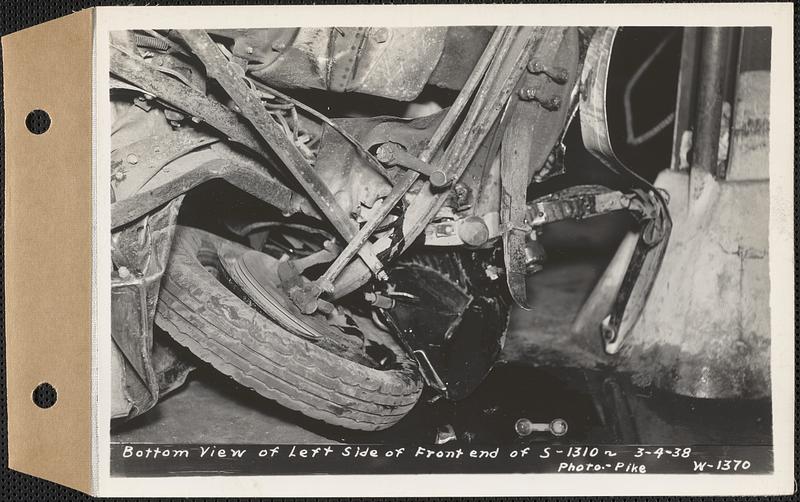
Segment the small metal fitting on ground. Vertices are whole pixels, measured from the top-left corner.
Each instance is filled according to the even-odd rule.
[[[568,425],[565,419],[557,418],[548,423],[535,423],[526,418],[521,418],[516,421],[514,426],[516,433],[521,437],[528,436],[534,432],[548,432],[557,437],[563,436],[567,433]]]

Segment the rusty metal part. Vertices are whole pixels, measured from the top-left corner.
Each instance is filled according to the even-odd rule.
[[[366,163],[387,180],[391,186],[393,181],[381,164],[369,150],[357,139],[338,123],[318,111],[291,97],[277,90],[255,81],[253,81],[255,86],[267,91],[275,96],[288,102],[318,119],[335,131],[354,147],[366,161]]]
[[[111,156],[112,190],[114,200],[124,199],[135,193],[157,174],[165,165],[187,153],[220,140],[219,138],[205,134],[190,128],[181,128],[166,135],[156,135],[145,137],[138,141],[112,151]]]
[[[455,219],[452,215],[440,221],[438,215],[435,221],[426,226],[424,240],[426,246],[467,246],[477,248],[490,246],[493,240],[499,238],[503,232],[500,222],[499,212],[495,211],[478,216],[473,215]]]
[[[424,151],[420,155],[420,159],[426,162],[431,160],[460,116],[484,74],[491,65],[501,46],[501,42],[506,41],[507,28],[498,28],[495,32],[478,64],[462,90],[440,124]],[[348,265],[356,253],[367,241],[391,210],[417,181],[419,174],[415,172],[408,172],[394,187],[373,219],[366,223],[354,238],[348,244],[346,248],[323,275],[322,279],[332,283]],[[340,283],[333,293],[334,297],[339,297],[363,285],[369,279],[356,269],[354,280],[345,281],[346,286],[342,288]]]
[[[495,29],[495,26],[449,26],[447,30],[442,54],[428,81],[429,85],[458,91],[463,87],[484,51],[485,48]]]
[[[382,293],[395,300],[395,307],[387,313],[396,337],[403,340],[411,352],[417,350],[422,351],[416,356],[433,383],[442,382],[447,398],[457,400],[468,396],[484,378],[499,356],[508,325],[508,317],[511,307],[503,284],[491,280],[485,273],[487,267],[501,263],[500,251],[496,248],[476,250],[455,249],[446,251],[422,248],[416,248],[415,252],[399,257],[389,270],[393,289]]]
[[[364,297],[365,301],[375,308],[388,309],[392,309],[395,305],[395,299],[378,293],[372,292],[365,292]]]
[[[121,79],[134,85],[169,105],[183,111],[216,129],[233,141],[243,145],[272,163],[276,156],[263,146],[259,138],[252,131],[246,122],[242,121],[238,115],[220,103],[209,98],[206,94],[164,75],[147,62],[125,53],[112,45],[110,49],[110,72]]]
[[[458,228],[458,236],[466,245],[474,247],[480,247],[487,243],[491,235],[489,228],[483,218],[476,216],[471,216],[464,219],[462,223]]]
[[[503,243],[507,285],[515,303],[525,310],[531,309],[527,303],[527,276],[532,267],[527,252],[527,237],[530,231],[526,208],[527,186],[532,176],[542,168],[566,122],[566,110],[559,112],[562,100],[568,98],[571,87],[563,85],[568,82],[575,85],[578,60],[578,42],[577,31],[573,28],[546,28],[527,68],[530,73],[520,79],[518,95],[521,101],[512,101],[506,112],[510,117],[502,139],[501,154],[501,222],[507,229],[503,235]],[[545,60],[549,66],[556,62],[569,65],[571,72],[565,69],[557,75],[558,81],[552,77],[553,70],[545,71]],[[539,94],[548,94],[548,99],[541,98]]]
[[[420,27],[414,28],[378,27],[305,27],[300,29],[286,28],[251,30],[218,30],[213,32],[234,39],[232,53],[248,62],[248,68],[255,78],[275,87],[317,89],[339,92],[357,92],[410,102],[419,95],[441,57],[447,31],[447,27]]]
[[[209,77],[214,78],[223,87],[239,108],[242,114],[255,128],[323,213],[345,240],[351,240],[356,232],[355,224],[341,208],[328,188],[298,150],[288,139],[262,106],[260,100],[245,83],[237,66],[229,62],[216,46],[207,33],[201,30],[179,30],[181,36],[205,65]],[[383,266],[367,247],[361,247],[358,254],[374,274],[379,275]]]
[[[486,69],[486,78],[478,91],[462,124],[448,148],[447,158],[436,159],[435,165],[442,165],[451,178],[459,179],[489,131],[487,125],[494,122],[505,105],[525,67],[535,41],[538,37],[539,29],[524,27],[519,29],[497,28],[487,48],[487,54],[495,56]],[[391,257],[400,254],[418,237],[441,208],[447,197],[447,192],[435,194],[429,190],[421,190],[410,204],[402,225],[400,238],[388,244],[387,251]],[[335,295],[342,295],[364,284],[369,278],[358,262],[351,262],[337,285]]]
[[[130,402],[123,412],[126,418],[138,415],[152,408],[157,402],[159,395],[157,378],[150,359],[152,344],[152,325],[148,319],[147,298],[147,287],[142,279],[138,278],[128,281],[120,279],[112,281],[111,294],[111,333],[114,346],[123,356],[123,365],[130,367],[133,371],[124,371],[124,399]]]
[[[545,249],[538,241],[538,237],[536,231],[531,231],[526,237],[524,249],[525,261],[525,274],[530,275],[543,269],[543,264],[547,257]]]
[[[303,199],[270,176],[263,172],[228,161],[220,159],[202,164],[190,171],[175,178],[171,181],[151,190],[135,194],[125,199],[114,202],[111,206],[111,228],[115,229],[134,221],[167,202],[212,179],[223,179],[240,189],[274,206],[286,214],[294,213],[300,210]]]
[[[494,123],[505,106],[523,71],[534,45],[541,32],[538,28],[523,27],[512,30],[499,51],[499,55],[487,71],[486,79],[475,97],[468,113],[447,151],[452,152],[440,161],[443,169],[453,179],[459,179],[479,147],[489,132],[487,126]],[[393,250],[395,254],[399,253],[412,243],[444,204],[447,194],[423,191],[410,203],[403,226],[403,241]]]
[[[376,158],[383,163],[389,166],[394,166],[398,165],[415,171],[428,177],[432,186],[436,188],[443,188],[449,185],[451,181],[447,179],[447,177],[444,171],[435,169],[429,164],[414,156],[397,144],[392,142],[387,142],[380,146],[376,153]]]
[[[615,173],[623,173],[627,170],[615,154],[611,144],[607,113],[606,90],[609,66],[611,61],[613,45],[618,31],[618,27],[601,27],[596,30],[594,34],[585,58],[581,78],[581,102],[580,106],[582,139],[588,151]]]
[[[638,205],[633,202],[639,195],[635,193],[628,194],[597,185],[578,185],[535,199],[528,203],[526,220],[533,227],[538,227],[550,223],[567,219],[579,220],[619,210],[630,210],[640,218],[647,216],[653,217],[654,213],[647,210],[644,203]]]
[[[562,98],[559,96],[554,94],[546,95],[538,88],[530,87],[524,87],[519,90],[518,95],[521,100],[528,101],[536,101],[540,106],[549,111],[556,111],[560,109],[562,104]]]
[[[519,148],[516,136],[522,132],[516,127],[509,127],[505,130],[501,153],[501,200],[500,221],[507,229],[502,234],[506,282],[513,301],[523,310],[532,310],[527,301],[527,285],[528,263],[525,251],[526,239],[531,230],[526,221],[526,201],[528,174],[528,159],[525,155],[526,151]]]
[[[628,179],[633,187],[644,195],[643,205],[650,206],[647,212],[653,217],[643,219],[633,254],[625,272],[622,284],[609,313],[601,323],[600,330],[608,351],[615,351],[637,321],[647,300],[664,256],[672,227],[665,197],[658,189],[626,167],[615,154],[611,143],[606,106],[606,96],[609,68],[617,27],[603,27],[597,29],[588,48],[581,77],[581,128],[585,147],[612,171]]]
[[[574,72],[570,72],[569,70],[561,66],[552,66],[540,60],[537,55],[537,58],[530,61],[527,66],[527,70],[531,73],[536,74],[544,74],[556,84],[563,85],[569,81],[571,73],[574,75]]]
[[[169,49],[170,45],[169,43],[161,39],[147,35],[136,33],[134,35],[134,39],[137,46],[148,49],[154,49],[162,51],[165,51]]]
[[[725,97],[724,87],[727,69],[727,58],[733,32],[732,28],[720,27],[708,27],[702,29],[702,44],[700,52],[700,66],[699,87],[695,122],[696,126],[693,138],[693,158],[692,165],[693,169],[701,169],[715,176],[719,174],[718,158],[721,128],[722,107]]]
[[[333,260],[339,252],[338,248],[333,240],[324,241],[324,248],[305,257],[296,259],[291,261],[295,269],[301,273],[307,269],[318,264],[327,263]]]
[[[111,258],[116,271],[111,274],[111,316],[112,324],[111,335],[115,346],[123,356],[122,366],[131,368],[131,378],[126,378],[125,396],[131,401],[127,417],[132,417],[143,413],[155,405],[159,397],[159,382],[152,360],[153,338],[152,326],[161,282],[175,229],[181,198],[177,198],[159,210],[145,216],[132,225],[111,234]]]
[[[376,203],[390,193],[394,183],[401,179],[405,171],[399,168],[386,168],[376,159],[379,169],[372,168],[370,159],[364,155],[361,149],[371,149],[378,145],[389,141],[401,145],[410,153],[416,156],[421,153],[446,113],[441,111],[435,114],[410,120],[390,117],[347,118],[335,120],[335,124],[352,137],[361,147],[357,148],[328,126],[324,128],[318,144],[317,159],[315,168],[334,194],[342,207],[351,214],[357,214],[366,209],[374,208]],[[387,176],[381,177],[384,172]]]
[[[650,192],[650,203],[657,212],[656,216],[642,221],[635,247],[616,297],[609,313],[601,322],[600,330],[607,352],[612,354],[617,352],[644,308],[646,301],[664,257],[671,232],[671,222],[663,199]]]
[[[526,204],[524,223],[518,229],[526,233],[548,224],[567,219],[579,220],[616,211],[627,210],[638,220],[647,220],[655,218],[657,211],[656,206],[649,203],[649,199],[640,189],[626,193],[595,185],[576,185],[533,200]],[[501,224],[499,213],[490,212],[482,215],[455,219],[451,217],[442,221],[435,221],[427,226],[425,244],[433,246],[455,246],[468,245],[480,248],[481,244],[471,244],[470,232],[480,236],[475,242],[483,240],[484,230],[488,233],[488,241],[499,237],[513,228],[513,224]]]

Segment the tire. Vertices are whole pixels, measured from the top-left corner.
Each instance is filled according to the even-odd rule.
[[[422,388],[421,379],[415,363],[390,339],[385,343],[397,358],[390,369],[374,368],[337,355],[289,332],[263,315],[237,296],[215,277],[206,266],[224,251],[250,249],[204,231],[178,226],[161,288],[155,322],[183,346],[222,373],[263,396],[310,417],[345,428],[369,431],[385,429],[395,424],[411,410],[419,398]]]

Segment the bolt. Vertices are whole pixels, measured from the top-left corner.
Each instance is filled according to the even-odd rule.
[[[561,85],[565,84],[569,78],[569,72],[565,69],[561,67],[550,67],[537,60],[528,63],[527,68],[530,73],[536,74],[540,74],[542,73],[546,75],[554,82]]]
[[[124,180],[126,176],[124,172],[120,171],[119,171],[114,174],[114,179],[119,182],[120,181]]]
[[[194,116],[191,119],[192,122],[196,124],[198,124],[202,122],[201,118]]]
[[[446,186],[449,184],[448,181],[447,176],[444,172],[440,170],[436,170],[431,173],[429,177],[432,186],[436,188],[441,188]]]
[[[394,165],[396,160],[396,147],[391,143],[385,143],[379,147],[376,152],[376,158],[382,163],[389,165]]]
[[[253,47],[248,46],[246,49],[246,53],[249,54],[253,54],[254,52],[254,51]]]
[[[536,101],[544,108],[549,111],[555,111],[560,109],[562,100],[558,95],[552,95],[545,98],[538,96],[538,88],[521,88],[519,91],[519,98],[526,101]]]
[[[546,253],[543,246],[535,239],[528,239],[524,247],[524,252],[526,271],[529,275],[538,272],[543,268],[542,264],[546,259]]]
[[[126,267],[122,266],[118,268],[118,274],[121,279],[125,279],[129,277],[130,276],[130,272]]]
[[[450,182],[446,173],[441,170],[433,170],[429,164],[412,155],[395,143],[388,142],[381,145],[376,152],[376,158],[381,162],[390,166],[398,165],[415,171],[428,176],[429,180],[434,188],[442,188],[447,186]]]
[[[474,247],[481,246],[487,242],[489,238],[489,230],[486,224],[482,218],[478,216],[471,216],[464,219],[459,226],[458,233],[459,238],[466,244]]]
[[[533,100],[537,98],[537,93],[538,89],[534,88],[520,88],[519,93],[519,98],[528,101]]]
[[[394,307],[395,303],[394,299],[372,292],[364,292],[364,299],[371,305],[377,308],[386,309],[390,309]]]
[[[444,223],[436,226],[436,237],[444,237],[449,236],[454,234],[454,226],[450,223]]]
[[[492,281],[495,281],[499,279],[500,275],[501,269],[493,265],[490,265],[486,267],[485,272],[486,276]]]
[[[286,49],[287,45],[285,42],[281,41],[277,41],[272,44],[272,50],[273,50],[277,52],[281,52]]]
[[[136,165],[139,161],[138,156],[132,153],[126,157],[126,161],[130,164],[132,165]]]

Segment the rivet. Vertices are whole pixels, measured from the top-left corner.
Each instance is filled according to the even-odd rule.
[[[521,88],[518,94],[521,99],[526,100],[532,100],[536,98],[537,92],[538,89],[534,88]]]
[[[555,83],[563,85],[569,80],[569,72],[565,69],[561,67],[549,67],[540,61],[536,60],[528,63],[527,68],[530,73],[537,74],[543,73],[549,77]]]
[[[137,155],[133,154],[129,154],[126,158],[126,159],[128,163],[133,165],[137,164],[139,160]]]
[[[373,37],[377,43],[384,43],[388,40],[389,36],[389,31],[385,28],[379,28],[373,32]]]

